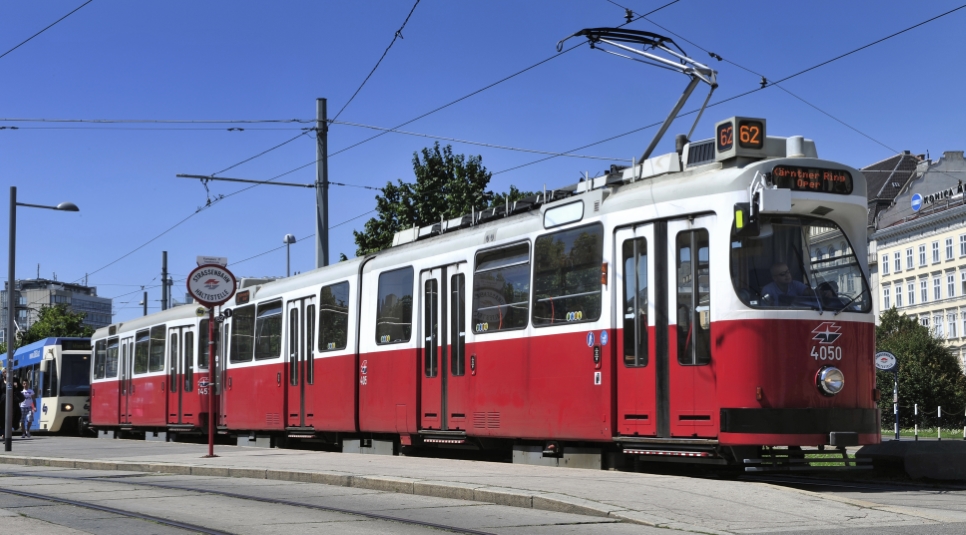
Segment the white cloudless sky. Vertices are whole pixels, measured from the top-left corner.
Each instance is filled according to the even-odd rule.
[[[101,296],[114,297],[115,322],[141,315],[141,285],[148,287],[150,311],[160,310],[161,251],[167,251],[176,299],[184,299],[184,280],[199,255],[225,256],[237,276],[279,276],[285,273],[285,248],[245,260],[280,246],[285,233],[299,238],[291,248],[293,271],[314,269],[315,198],[313,189],[261,186],[228,197],[201,211],[208,200],[240,191],[245,185],[214,181],[205,187],[176,173],[211,175],[287,140],[314,125],[316,98],[327,98],[330,117],[341,109],[376,63],[413,6],[411,0],[310,1],[193,1],[135,2],[96,0],[0,60],[0,186],[5,206],[10,185],[18,188],[18,201],[46,205],[70,200],[82,208],[79,214],[19,208],[16,265],[18,279],[40,277],[82,282],[86,274]],[[904,149],[938,158],[944,150],[966,149],[966,108],[963,104],[966,9],[961,10],[780,84],[812,107],[775,86],[707,109],[693,138],[710,138],[714,122],[735,115],[764,117],[771,135],[802,135],[815,140],[820,156],[860,168]],[[434,136],[561,153],[663,120],[686,85],[687,77],[581,47],[401,129],[431,137],[388,134],[330,158],[330,181],[376,188],[396,179],[412,180],[412,154],[433,143]],[[391,128],[555,55],[555,42],[583,28],[621,25],[625,11],[607,0],[460,1],[422,0],[382,63],[338,121]],[[776,81],[960,6],[958,1],[849,0],[800,2],[680,0],[646,18],[738,65]],[[651,128],[576,152],[615,161],[563,157],[501,173],[544,156],[453,142],[454,152],[481,155],[494,191],[564,186],[640,155],[656,130]],[[0,4],[0,55],[81,4],[83,0],[5,1]],[[352,230],[360,230],[375,206],[374,191],[358,187],[330,187],[330,259],[355,254]],[[315,161],[315,139],[310,134],[218,176],[265,180]],[[718,70],[719,87],[711,103],[760,87],[760,77],[727,62],[717,62],[696,46],[674,38],[690,56]],[[149,120],[301,120],[309,123],[204,124],[35,122],[22,119]],[[367,138],[378,131],[336,123],[329,130],[330,154]],[[688,132],[692,118],[676,120],[655,153],[672,152],[674,135]],[[315,181],[315,166],[309,165],[278,180],[306,184]],[[669,1],[619,0],[640,15]],[[649,21],[639,20],[627,27],[666,34]],[[707,91],[700,85],[685,110],[699,106]],[[0,221],[5,256],[8,216],[6,209]],[[186,222],[144,245],[187,217]]]

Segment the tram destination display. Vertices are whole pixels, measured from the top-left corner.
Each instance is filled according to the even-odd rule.
[[[777,187],[790,190],[849,195],[853,190],[853,180],[850,172],[844,170],[828,169],[783,165],[776,165],[772,171],[772,178]]]

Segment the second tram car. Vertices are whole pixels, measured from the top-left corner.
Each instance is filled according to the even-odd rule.
[[[29,380],[34,391],[37,411],[30,431],[83,433],[89,422],[90,394],[91,338],[46,338],[16,349],[14,356],[14,376],[22,380]]]
[[[209,388],[206,318],[197,317],[195,307],[181,307],[97,330],[93,363],[93,424],[101,429],[206,432],[207,396],[216,388],[219,433],[329,442],[346,447],[503,447],[550,456],[576,451],[647,456],[682,456],[716,462],[740,462],[764,446],[848,446],[880,441],[874,366],[874,327],[866,261],[866,183],[861,171],[818,157],[812,140],[766,136],[764,119],[734,117],[716,124],[714,140],[679,143],[679,150],[526,200],[398,234],[388,250],[280,280],[243,288],[220,311],[218,369]]]

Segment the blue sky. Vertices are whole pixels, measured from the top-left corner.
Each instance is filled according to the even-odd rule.
[[[151,311],[159,310],[161,255],[167,250],[178,299],[197,255],[227,256],[236,276],[284,276],[285,248],[250,258],[280,246],[287,232],[300,238],[291,250],[293,271],[314,268],[314,193],[308,189],[263,186],[232,195],[199,212],[209,195],[198,181],[175,178],[178,173],[211,175],[298,135],[308,123],[38,123],[12,119],[57,119],[186,121],[315,119],[315,98],[328,98],[330,118],[344,105],[376,63],[413,6],[413,1],[203,1],[128,2],[96,0],[0,60],[0,171],[4,206],[10,185],[17,186],[19,201],[37,204],[77,203],[80,214],[21,208],[18,212],[17,276],[56,277],[63,281],[89,280],[103,297],[115,297],[115,321],[140,316],[141,284],[148,287]],[[966,109],[962,100],[965,9],[780,84],[815,108],[775,86],[708,109],[693,138],[710,138],[714,122],[733,115],[765,117],[771,135],[803,135],[816,141],[820,156],[860,168],[904,149],[937,157],[945,150],[963,150]],[[662,120],[687,84],[686,77],[581,47],[401,129],[431,137],[388,134],[330,158],[330,181],[379,187],[395,179],[412,180],[412,156],[438,136],[541,151],[564,152]],[[624,10],[607,0],[559,1],[486,1],[422,0],[382,63],[338,121],[391,128],[555,55],[555,42],[583,28],[622,25]],[[813,1],[805,2],[680,0],[646,18],[738,65],[775,81],[960,6],[959,1]],[[454,152],[481,155],[497,192],[513,186],[534,190],[574,183],[585,171],[596,175],[612,162],[594,159],[558,158],[503,173],[542,155],[453,142]],[[3,1],[0,5],[0,55],[81,4],[83,0]],[[330,192],[330,257],[354,256],[353,229],[360,229],[374,207],[374,190],[333,186]],[[315,161],[315,141],[306,135],[219,176],[265,180]],[[730,63],[714,61],[696,46],[676,39],[688,54],[718,70],[719,87],[711,103],[760,87],[760,77]],[[581,155],[629,160],[642,152],[655,132],[652,128],[580,150]],[[377,131],[335,123],[329,131],[330,154],[367,138]],[[673,136],[691,128],[687,117],[674,123],[656,153],[673,151]],[[669,1],[622,0],[615,2],[641,15]],[[212,198],[237,192],[246,186],[224,182],[208,184]],[[278,180],[300,183],[315,181],[313,164]],[[646,20],[639,20],[629,28],[666,33]],[[697,108],[706,93],[701,86],[685,109]],[[0,228],[6,246],[8,216],[4,210]],[[179,226],[133,251],[186,218]]]

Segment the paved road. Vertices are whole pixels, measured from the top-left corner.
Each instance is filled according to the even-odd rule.
[[[625,523],[612,519],[495,505],[479,502],[419,496],[318,484],[239,478],[155,475],[126,471],[100,471],[0,465],[0,487],[42,496],[69,499],[241,535],[265,535],[282,533],[397,534],[429,534],[442,532],[437,528],[293,505],[318,506],[379,515],[495,534],[552,533],[589,533],[605,535],[642,534],[668,534],[667,530]],[[96,511],[0,491],[0,533],[99,534],[182,534],[194,532],[112,512]],[[288,502],[284,504],[247,500],[237,495]],[[232,497],[212,493],[229,492]]]
[[[25,464],[91,469],[102,475],[112,470],[133,473],[156,472],[148,477],[190,482],[208,476],[221,485],[272,492],[311,488],[313,499],[379,504],[385,510],[398,510],[425,517],[467,520],[469,526],[486,526],[487,531],[505,533],[656,533],[655,528],[706,533],[765,533],[794,531],[801,533],[966,533],[966,492],[957,490],[914,489],[905,487],[844,487],[781,484],[723,479],[705,479],[680,475],[598,471],[438,459],[330,453],[299,450],[217,447],[218,459],[202,459],[206,447],[192,444],[48,437],[15,443],[12,454],[0,454],[2,470],[23,470]],[[479,521],[473,514],[488,510],[495,511]],[[503,523],[485,524],[492,517]]]

